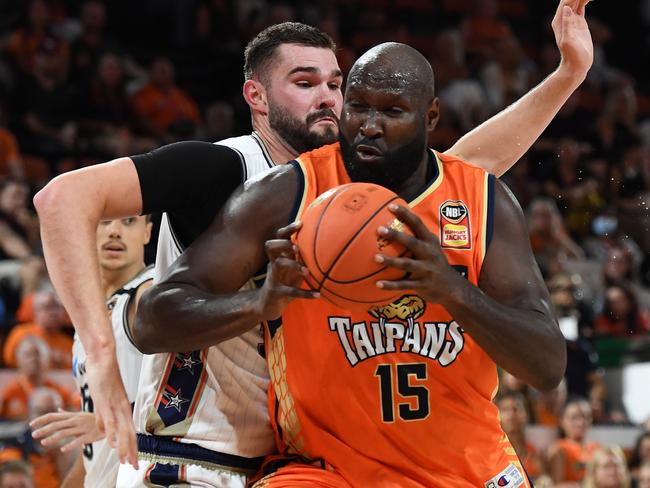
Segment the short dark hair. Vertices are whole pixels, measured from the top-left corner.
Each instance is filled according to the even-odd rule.
[[[262,31],[249,42],[245,49],[244,76],[246,81],[251,79],[269,66],[274,57],[277,48],[284,44],[294,44],[311,47],[326,48],[336,52],[336,45],[329,35],[314,27],[299,22],[285,22],[270,26]]]

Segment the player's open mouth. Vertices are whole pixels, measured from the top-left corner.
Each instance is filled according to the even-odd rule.
[[[364,145],[360,145],[355,148],[355,153],[359,161],[370,163],[379,161],[383,159],[383,153],[377,148],[372,146]]]

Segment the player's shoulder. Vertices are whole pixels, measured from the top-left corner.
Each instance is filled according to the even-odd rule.
[[[478,166],[472,164],[452,154],[439,152],[434,150],[434,153],[444,168],[445,172],[461,172],[461,173],[474,175],[478,177],[484,177],[487,172],[486,170]]]
[[[335,160],[340,157],[340,146],[338,142],[326,145],[308,152],[302,153],[297,158],[304,162],[312,162],[328,160]]]

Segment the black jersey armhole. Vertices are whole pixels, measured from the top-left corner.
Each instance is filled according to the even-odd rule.
[[[293,160],[288,163],[293,167],[297,174],[298,186],[292,210],[289,216],[289,220],[288,224],[294,222],[298,216],[298,214],[304,196],[306,176],[300,164],[295,160]]]
[[[494,219],[495,179],[495,175],[489,174],[487,184],[487,210],[486,226],[485,233],[486,231],[485,248],[486,252],[489,247],[492,240],[493,233]]]

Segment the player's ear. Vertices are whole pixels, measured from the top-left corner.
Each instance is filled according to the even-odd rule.
[[[266,91],[264,86],[258,80],[250,79],[243,84],[243,96],[253,112],[258,112],[264,115],[268,115],[268,107]]]
[[[426,116],[427,116],[427,132],[432,132],[437,125],[439,118],[440,114],[439,107],[439,100],[436,96],[429,105]]]
[[[151,238],[151,234],[153,225],[154,224],[150,221],[146,223],[146,226],[144,240],[144,245],[150,244],[149,243]]]

